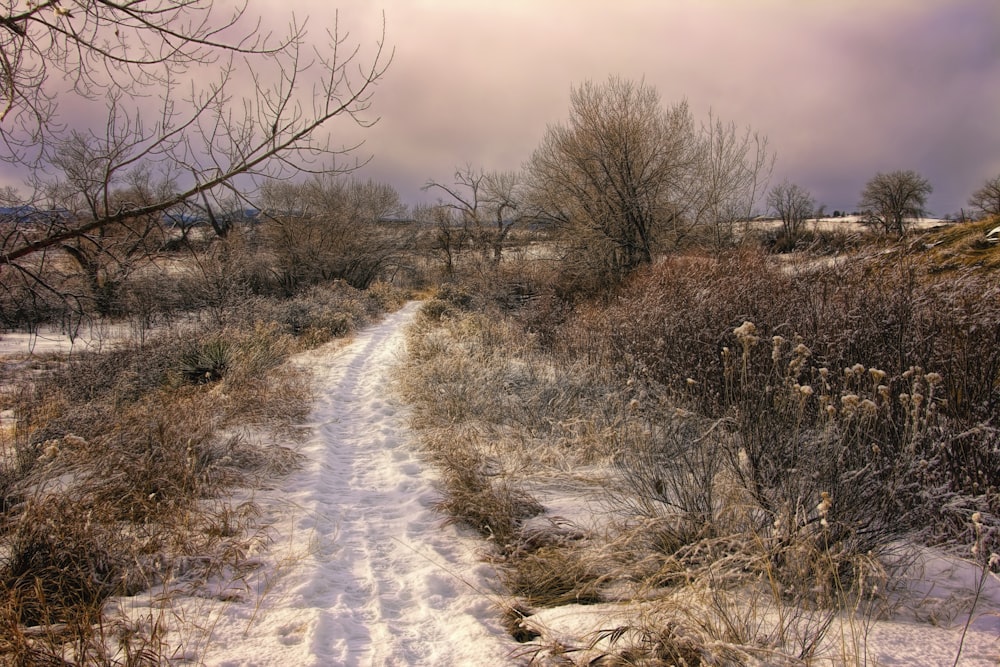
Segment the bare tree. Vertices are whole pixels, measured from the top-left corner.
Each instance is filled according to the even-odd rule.
[[[713,225],[717,242],[721,242],[734,221],[749,217],[764,188],[773,160],[764,137],[709,116],[709,122],[698,128],[685,102],[664,109],[654,88],[613,77],[603,84],[587,83],[572,90],[569,122],[550,127],[528,164],[531,205],[539,219],[558,228],[567,256],[583,260],[590,268],[617,277],[652,261],[655,253],[677,245],[696,228]]]
[[[90,292],[85,296],[92,302],[97,315],[119,315],[121,291],[127,279],[165,245],[166,231],[159,215],[133,216],[119,224],[99,228],[91,233],[66,239],[58,247],[72,259],[85,281]],[[173,193],[173,183],[169,181],[156,181],[150,173],[140,168],[132,172],[112,191],[90,188],[95,177],[88,177],[88,153],[84,142],[79,151],[65,153],[58,164],[63,168],[66,180],[49,190],[53,208],[63,211],[87,211],[92,218],[107,210],[127,206],[140,206]],[[59,221],[66,219],[60,215],[52,220]],[[91,198],[98,193],[101,199]]]
[[[593,267],[619,276],[652,261],[658,235],[680,222],[679,201],[698,162],[698,148],[693,120],[686,104],[680,103],[667,110],[661,108],[658,94],[652,87],[613,77],[604,84],[586,83],[572,90],[570,114],[567,124],[550,126],[540,146],[534,151],[528,166],[532,187],[532,199],[541,219],[561,229],[570,253],[604,265]]]
[[[428,240],[420,245],[423,249],[428,250],[430,255],[441,260],[443,272],[446,277],[454,276],[457,259],[468,243],[468,230],[454,209],[442,204],[435,205],[422,205],[414,208],[413,217],[419,227],[427,231],[423,236]]]
[[[785,237],[789,239],[795,239],[798,235],[806,220],[812,217],[815,207],[815,201],[807,190],[796,184],[790,183],[786,180],[772,188],[768,194],[766,202],[769,208],[779,216],[782,222],[782,230]]]
[[[21,202],[21,198],[19,192],[15,187],[8,185],[0,187],[0,205],[7,207],[11,207],[18,206]]]
[[[439,201],[439,206],[452,210],[461,224],[463,238],[472,238],[484,256],[491,255],[494,262],[499,263],[502,259],[504,245],[511,231],[523,218],[520,176],[514,172],[493,171],[489,172],[468,165],[455,171],[453,184],[448,185],[429,179],[423,190],[438,190],[446,194],[447,198]],[[451,238],[455,233],[451,220],[448,225],[438,227]]]
[[[142,165],[137,165],[129,172],[109,173],[108,167],[114,158],[114,145],[99,141],[91,135],[73,132],[62,141],[60,151],[52,156],[49,180],[37,184],[34,206],[20,206],[0,228],[0,247],[7,248],[27,245],[40,238],[65,235],[55,248],[70,259],[71,263],[21,259],[15,265],[26,287],[49,292],[49,298],[68,300],[77,306],[105,315],[115,314],[119,306],[122,286],[143,260],[163,246],[165,229],[158,214],[137,215],[121,220],[118,224],[99,227],[87,234],[73,235],[64,233],[82,221],[100,219],[110,211],[139,207],[169,196],[174,192],[174,184],[170,179],[161,180]],[[67,277],[73,266],[83,281],[82,287]],[[6,281],[12,278],[12,272],[8,270],[3,277]]]
[[[75,188],[74,196],[62,198],[75,203],[47,225],[31,225],[4,236],[0,254],[0,266],[30,277],[40,260],[29,258],[135,225],[136,220],[152,221],[179,207],[198,205],[212,217],[223,194],[234,200],[268,178],[287,177],[299,171],[323,171],[358,146],[336,144],[321,132],[336,117],[366,127],[373,88],[392,59],[380,37],[366,63],[358,46],[350,45],[335,22],[327,33],[328,46],[312,48],[302,24],[292,22],[283,36],[276,37],[248,14],[245,6],[226,15],[208,0],[52,0],[22,5],[8,1],[0,10],[0,159],[25,171],[34,193],[25,203],[42,209],[46,192]],[[146,199],[120,198],[123,185],[140,173],[171,187],[155,188]],[[59,120],[66,117],[92,118],[99,112],[105,119],[101,128],[68,125]],[[69,154],[84,160],[78,171],[64,159]]]
[[[720,247],[731,239],[734,224],[739,221],[748,221],[753,215],[753,210],[766,188],[774,162],[774,155],[769,151],[767,138],[747,128],[741,131],[731,122],[727,124],[710,114],[708,121],[701,129],[700,147],[695,178],[690,181],[690,190],[687,194],[688,216],[692,226],[707,224],[713,226],[715,246]]]
[[[993,216],[1000,215],[1000,175],[986,181],[982,187],[973,193],[969,200],[969,205],[986,216]]]
[[[525,215],[521,175],[512,171],[494,171],[488,173],[486,179],[485,203],[491,216],[491,231],[487,236],[492,252],[493,261],[497,263],[501,262],[503,249],[512,229],[523,221]]]
[[[887,173],[878,173],[866,185],[862,193],[859,205],[867,222],[887,233],[894,233],[900,236],[905,235],[907,219],[922,217],[926,212],[925,208],[927,197],[932,191],[932,187],[928,181],[913,170],[906,170]]]
[[[263,235],[267,249],[273,257],[274,270],[288,293],[293,293],[301,287],[326,280],[341,279],[358,288],[365,288],[393,267],[402,252],[410,243],[409,231],[392,218],[404,211],[398,195],[390,186],[374,182],[346,179],[333,175],[317,175],[305,183],[273,182],[264,187]]]

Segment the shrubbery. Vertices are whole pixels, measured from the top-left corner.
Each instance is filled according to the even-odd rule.
[[[528,619],[539,606],[643,599],[643,618],[610,637],[590,638],[620,657],[675,655],[657,641],[678,641],[704,656],[723,645],[747,659],[759,649],[796,660],[814,658],[838,609],[869,618],[908,561],[900,545],[910,538],[966,553],[974,542],[983,568],[997,545],[1000,432],[991,420],[1000,405],[1000,304],[993,275],[968,269],[944,276],[905,248],[884,249],[872,259],[837,263],[821,257],[790,267],[752,249],[707,256],[669,257],[640,272],[615,292],[561,292],[557,282],[531,281],[530,296],[513,305],[503,297],[519,270],[496,273],[486,297],[466,283],[450,286],[429,303],[411,342],[405,380],[431,456],[444,469],[443,509],[489,536],[518,637],[535,638]],[[611,516],[598,531],[528,519],[538,489],[553,489],[595,473]]]

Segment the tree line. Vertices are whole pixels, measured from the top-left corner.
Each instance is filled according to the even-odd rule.
[[[616,280],[663,253],[690,243],[729,244],[736,238],[739,224],[751,221],[762,204],[780,219],[784,240],[793,242],[802,232],[806,221],[824,214],[807,188],[786,180],[767,189],[775,158],[765,137],[748,128],[741,129],[710,115],[706,121],[698,123],[685,102],[664,107],[654,87],[612,76],[603,83],[587,82],[572,89],[568,120],[550,127],[520,173],[490,173],[467,166],[456,171],[452,184],[429,180],[425,188],[441,195],[433,215],[439,226],[438,243],[449,271],[453,268],[455,249],[468,242],[499,261],[504,241],[515,225],[528,221],[549,230],[567,269]],[[882,233],[903,236],[912,220],[927,216],[926,202],[933,189],[928,180],[911,169],[878,173],[865,184],[858,202],[862,221]],[[1000,179],[997,175],[971,196],[969,206],[982,215],[1000,215]]]
[[[763,135],[713,116],[698,121],[685,102],[665,106],[653,86],[618,77],[573,86],[567,120],[552,125],[520,171],[497,172],[466,165],[448,182],[430,179],[424,189],[439,196],[436,205],[416,207],[408,217],[397,193],[387,185],[348,178],[359,165],[354,146],[338,145],[327,132],[337,120],[366,127],[378,120],[368,116],[374,88],[393,59],[382,35],[367,58],[334,26],[325,45],[309,43],[302,24],[291,22],[282,33],[269,32],[243,8],[226,12],[206,0],[150,0],[143,3],[81,0],[69,8],[54,0],[0,10],[0,160],[26,174],[27,195],[9,187],[0,190],[0,207],[52,211],[27,222],[12,214],[0,226],[0,287],[9,313],[27,304],[57,300],[69,307],[114,315],[124,282],[164,249],[182,247],[201,252],[213,238],[230,257],[235,243],[268,257],[265,280],[288,292],[322,280],[342,279],[361,287],[400,270],[400,256],[422,243],[437,256],[445,275],[453,271],[457,257],[470,248],[488,262],[499,263],[512,234],[525,227],[545,232],[567,271],[598,280],[617,280],[664,253],[690,243],[729,244],[763,203],[781,219],[784,233],[793,238],[818,210],[808,190],[787,181],[767,189],[776,156]],[[887,233],[903,234],[908,220],[923,215],[931,185],[913,170],[877,174],[863,189],[859,205],[867,222]],[[987,214],[1000,213],[1000,175],[977,190],[969,204]],[[258,228],[233,240],[234,210],[261,210]],[[81,109],[100,122],[78,127],[63,120]],[[420,223],[420,233],[384,223],[405,216]],[[208,224],[210,239],[192,232],[192,218]]]

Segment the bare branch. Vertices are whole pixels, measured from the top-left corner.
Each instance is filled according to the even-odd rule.
[[[45,236],[6,245],[0,266],[102,229],[153,216],[204,197],[217,188],[246,189],[257,179],[281,178],[303,170],[326,171],[334,160],[355,150],[360,144],[335,147],[318,137],[319,129],[340,115],[364,126],[371,123],[363,115],[370,106],[374,85],[383,75],[393,56],[385,50],[384,29],[367,64],[358,63],[358,46],[344,54],[345,38],[332,31],[331,54],[307,63],[302,57],[304,30],[292,23],[288,37],[274,43],[268,34],[258,38],[253,31],[224,42],[245,17],[245,7],[219,23],[213,23],[211,4],[196,0],[131,1],[79,0],[66,16],[52,12],[62,6],[53,1],[7,19],[0,33],[22,40],[22,50],[35,58],[34,75],[42,78],[32,90],[23,88],[29,82],[16,72],[10,90],[16,99],[14,118],[6,117],[2,125],[9,160],[19,159],[15,150],[39,139],[32,179],[38,191],[52,191],[57,186],[74,190],[77,196],[69,218]],[[39,127],[30,132],[16,109],[42,109],[47,78],[45,56],[54,54],[55,67],[80,67],[77,91],[85,96],[104,91],[107,123],[102,134],[48,127],[40,113],[33,113]],[[142,201],[111,202],[110,195],[130,171],[142,169],[175,183],[180,173],[189,175],[187,184]],[[155,83],[161,91],[161,108],[155,123],[147,127],[140,107],[125,108],[130,86],[144,86]],[[177,94],[189,68],[225,58],[215,82],[182,98]],[[238,56],[251,75],[253,96],[245,98],[231,96],[240,75],[232,56]],[[306,72],[324,71],[310,113],[302,106]],[[30,40],[9,29],[10,23],[24,26]],[[110,71],[127,64],[124,82]],[[267,84],[262,73],[276,69],[274,83]]]
[[[993,216],[1000,215],[1000,175],[986,181],[982,187],[972,194],[969,200],[969,205],[982,214],[988,216]]]

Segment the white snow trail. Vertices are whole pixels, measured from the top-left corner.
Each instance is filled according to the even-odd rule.
[[[414,436],[408,426],[406,408],[392,395],[392,372],[405,346],[403,329],[419,309],[415,301],[362,333],[337,352],[305,357],[314,372],[317,398],[309,423],[311,434],[301,451],[307,458],[305,467],[268,494],[258,495],[258,502],[283,509],[274,512],[277,567],[255,575],[258,595],[241,600],[181,611],[205,631],[181,653],[206,665],[342,665],[346,667],[414,665],[511,665],[510,648],[515,645],[500,628],[488,588],[489,569],[476,558],[476,540],[449,526],[433,508],[437,496],[431,471],[419,460]]]

